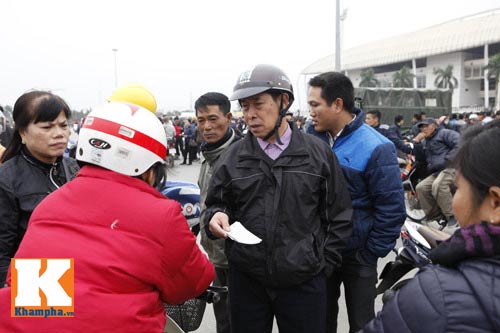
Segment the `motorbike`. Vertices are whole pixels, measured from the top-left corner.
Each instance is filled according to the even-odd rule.
[[[168,198],[179,202],[182,208],[182,213],[186,218],[189,227],[195,236],[199,233],[200,226],[199,225],[199,220],[201,211],[200,204],[200,189],[198,185],[192,182],[178,181],[167,181],[164,188],[159,191]]]
[[[424,211],[421,207],[416,189],[418,182],[425,177],[425,171],[423,174],[419,168],[426,168],[422,163],[416,160],[414,155],[408,155],[407,159],[399,161],[404,192],[406,215],[410,220],[421,224],[426,219],[426,215]],[[440,214],[440,216],[435,219],[437,224],[436,225],[439,230],[443,230],[447,226],[447,221],[444,215]]]
[[[400,161],[400,165],[401,175],[404,190],[405,202],[406,214],[409,219],[415,222],[421,222],[425,217],[425,212],[421,208],[419,203],[417,194],[416,189],[416,185],[419,180],[417,176],[417,168],[418,164],[415,159],[415,155],[408,155],[406,160]]]
[[[429,252],[441,242],[449,238],[450,234],[431,227],[414,222],[406,221],[401,231],[400,235],[402,242],[402,247],[395,249],[396,257],[393,261],[387,263],[379,277],[380,282],[377,287],[377,294],[383,294],[382,299],[384,303],[388,301],[393,296],[395,292],[403,287],[411,278],[402,279],[405,275],[414,269],[418,269],[430,263]]]
[[[180,304],[175,305],[163,304],[167,315],[167,320],[164,333],[181,333],[190,332],[198,329],[201,324],[206,305],[212,303],[216,303],[220,300],[220,296],[228,292],[228,288],[226,287],[209,286],[207,290],[199,296]]]
[[[163,304],[167,315],[167,320],[164,333],[183,333],[193,331],[200,327],[205,309],[207,303],[217,303],[221,295],[228,292],[228,287],[210,286],[203,294],[197,297],[180,304],[175,305]],[[200,213],[200,189],[197,184],[191,182],[179,181],[167,181],[164,188],[159,191],[168,198],[179,202],[182,208],[182,212],[186,219],[189,227],[195,236],[199,233],[200,227],[199,223]]]

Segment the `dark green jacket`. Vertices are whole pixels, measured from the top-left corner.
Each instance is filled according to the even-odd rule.
[[[219,147],[213,150],[207,151],[202,151],[203,156],[204,158],[202,162],[198,182],[200,189],[200,206],[201,210],[200,221],[201,244],[207,253],[210,260],[216,267],[227,268],[227,259],[224,252],[224,240],[220,239],[212,240],[207,237],[203,223],[206,210],[205,200],[207,196],[208,186],[213,173],[215,163],[223,152],[234,142],[238,140],[239,138],[231,128],[232,133],[229,140]]]

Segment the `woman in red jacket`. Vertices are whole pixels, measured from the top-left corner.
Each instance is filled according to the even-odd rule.
[[[172,304],[179,303],[202,293],[213,280],[214,269],[197,245],[177,202],[165,198],[155,188],[164,181],[164,162],[167,150],[165,133],[161,124],[154,114],[143,108],[132,104],[113,102],[95,109],[88,115],[80,132],[76,157],[84,165],[76,178],[47,197],[37,208],[31,218],[29,228],[14,258],[74,258],[74,294],[65,290],[72,299],[75,314],[55,311],[46,318],[23,318],[23,309],[10,308],[12,288],[14,298],[22,292],[17,287],[24,282],[18,279],[21,271],[13,264],[7,282],[17,282],[11,287],[0,289],[0,332],[162,332],[166,321],[162,301]],[[40,286],[42,305],[50,298]],[[67,276],[63,275],[59,282],[64,287]]]

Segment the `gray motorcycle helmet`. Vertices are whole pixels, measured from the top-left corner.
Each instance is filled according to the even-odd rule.
[[[275,66],[263,64],[259,64],[249,70],[247,70],[240,74],[236,83],[233,89],[233,93],[230,98],[230,100],[238,100],[259,94],[269,90],[280,90],[286,92],[289,96],[289,106],[293,103],[294,99],[293,88],[289,78],[281,69]]]

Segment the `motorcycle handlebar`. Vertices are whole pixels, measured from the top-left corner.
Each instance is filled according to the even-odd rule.
[[[224,286],[225,287],[215,286],[209,286],[202,294],[196,297],[198,299],[206,301],[208,303],[217,303],[220,299],[221,295],[224,294],[228,293],[228,287]]]

